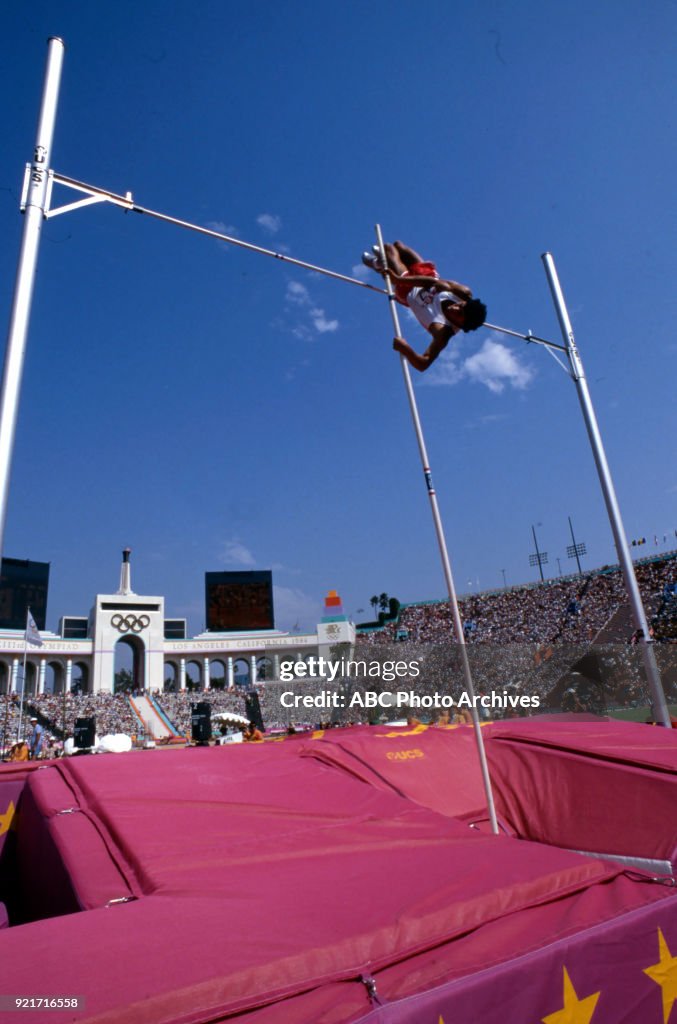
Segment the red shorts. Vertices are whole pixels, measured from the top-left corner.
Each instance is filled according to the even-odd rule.
[[[438,272],[435,264],[428,261],[412,264],[407,271],[407,275],[424,276],[438,278]],[[395,289],[395,294],[397,301],[404,305],[407,305],[407,297],[413,286],[404,280],[396,284]]]

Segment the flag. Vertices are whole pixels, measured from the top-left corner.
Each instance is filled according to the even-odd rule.
[[[29,609],[27,609],[27,619],[25,637],[25,643],[37,646],[42,646],[42,639],[40,633],[33,617]]]

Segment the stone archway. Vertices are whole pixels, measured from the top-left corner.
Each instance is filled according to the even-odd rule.
[[[210,660],[210,688],[217,689],[225,689],[227,684],[226,681],[226,666],[223,660],[218,658]]]
[[[115,643],[114,674],[113,686],[114,692],[135,691],[143,691],[145,687],[145,646],[142,640],[137,636],[123,636]]]
[[[250,662],[244,658],[237,658],[234,662],[233,668],[235,685],[248,688],[250,682],[251,670]]]
[[[171,693],[171,692],[178,693],[180,685],[179,678],[179,667],[174,661],[165,661],[164,666],[163,691]]]
[[[25,668],[25,677],[23,680],[23,685],[24,695],[29,695],[33,696],[37,694],[38,684],[38,678],[39,670],[37,665],[31,661],[26,661]],[[20,678],[23,672],[20,668]]]
[[[263,656],[256,659],[256,675],[257,681],[265,681],[273,679],[273,662],[271,658],[267,656]]]
[[[196,691],[203,689],[203,678],[202,665],[196,659],[192,659],[186,662],[186,686],[187,690]]]
[[[61,693],[65,690],[66,675],[64,666],[60,661],[52,660],[47,663],[45,681],[45,692],[54,694]]]
[[[84,662],[75,662],[72,669],[71,686],[72,691],[82,694],[91,692],[90,679],[90,673],[89,666]]]

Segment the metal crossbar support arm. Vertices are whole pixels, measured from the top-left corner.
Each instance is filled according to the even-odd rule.
[[[26,341],[42,223],[47,203],[49,161],[54,129],[64,49],[63,40],[53,37],[48,40],[48,51],[42,98],[33,158],[24,188],[23,203],[25,214],[21,246],[8,332],[0,399],[0,553],[3,549],[8,493]]]
[[[572,376],[569,368],[564,364],[555,351],[556,350],[566,353],[566,347],[536,336],[529,330],[526,334],[502,327],[485,321],[483,326],[491,330],[522,339],[528,343],[533,343],[543,346],[548,353],[558,364],[568,376]]]
[[[495,325],[485,321],[483,326],[491,330],[497,331],[526,341],[530,343],[540,344],[552,349],[557,349],[563,352],[568,352],[565,346],[533,335],[531,331],[525,333],[512,330],[501,326]]]
[[[475,701],[475,694],[463,629],[443,526],[440,514],[415,396],[408,364],[401,354],[400,361],[416,436],[435,529],[451,608],[455,634],[461,655],[466,690],[471,699],[473,724],[492,832],[497,835],[499,831],[485,748]],[[394,329],[397,336],[401,334],[394,292],[390,279],[386,274],[385,281]],[[383,264],[387,266],[381,229],[380,225],[376,225],[376,234]]]
[[[570,363],[595,461],[627,593],[640,643],[651,700],[654,719],[670,729],[671,721],[645,613],[621,517],[620,511],[597,420],[590,396],[583,366],[577,347],[552,255],[546,252],[542,258]]]

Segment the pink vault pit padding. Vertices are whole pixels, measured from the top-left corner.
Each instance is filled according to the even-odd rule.
[[[642,970],[659,960],[658,927],[673,952],[677,952],[674,891],[627,878],[613,865],[509,838],[481,835],[461,823],[301,754],[302,744],[286,743],[70,759],[43,768],[26,779],[27,835],[19,815],[18,838],[29,846],[36,838],[67,876],[76,902],[85,910],[0,931],[2,991],[75,994],[86,999],[84,1011],[50,1013],[48,1020],[187,1023],[245,1018],[253,1024],[335,1024],[366,1019],[417,1023],[476,1019],[469,1008],[481,1004],[483,1024],[538,1018],[561,1007],[564,966],[581,998],[607,984],[609,949],[631,940],[632,961],[615,981],[624,1004],[639,1007],[636,1021],[660,1021],[661,990]],[[488,973],[495,977],[501,999],[493,999]],[[618,1022],[621,1017],[601,1016],[598,1024]],[[504,1012],[508,991],[515,1015]],[[38,884],[27,869],[23,885]]]
[[[382,790],[397,793],[423,806],[455,818],[482,818],[486,816],[486,798],[479,766],[474,730],[467,726],[418,727],[365,727],[327,730],[304,745],[303,754],[340,768]]]
[[[677,731],[634,723],[601,720],[597,722],[529,721],[501,723],[493,727],[486,746],[499,813],[519,836],[550,845],[604,854],[671,861],[677,868]]]

